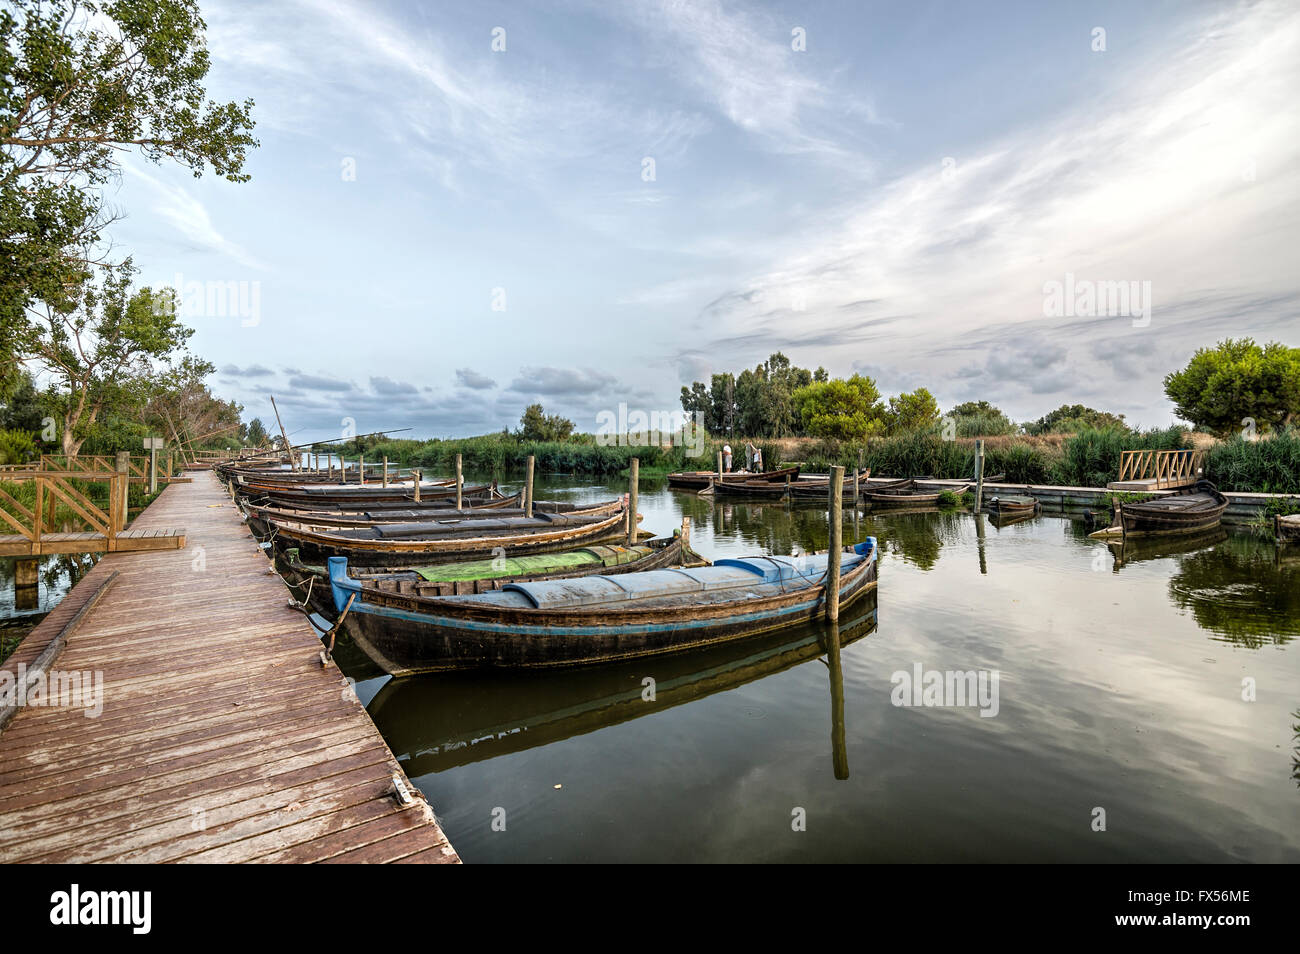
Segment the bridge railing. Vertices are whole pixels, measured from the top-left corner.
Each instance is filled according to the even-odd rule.
[[[0,527],[9,527],[38,548],[42,535],[54,532],[56,510],[60,502],[86,523],[91,531],[102,534],[110,541],[126,528],[128,510],[127,489],[129,477],[126,473],[116,472],[60,471],[29,469],[25,470],[9,470],[0,475]],[[69,480],[105,482],[109,484],[107,511],[69,483]],[[35,482],[34,502],[30,507],[7,490],[4,484],[19,484],[26,482]]]
[[[1121,455],[1119,482],[1153,480],[1155,489],[1184,486],[1194,482],[1204,473],[1205,450],[1179,449],[1161,451],[1149,450],[1123,451]]]

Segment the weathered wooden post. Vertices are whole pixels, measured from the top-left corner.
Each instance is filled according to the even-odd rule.
[[[691,519],[689,516],[683,516],[682,524],[680,533],[681,545],[683,553],[689,549],[690,543]]]
[[[387,455],[382,458],[383,465],[382,482],[382,487],[387,488],[388,486],[388,468],[389,468]]]
[[[827,615],[830,622],[837,622],[839,617],[840,573],[842,546],[842,498],[844,466],[836,465],[831,468],[829,495],[830,535],[830,545],[828,553],[827,580]]]
[[[115,468],[120,477],[120,525],[114,529],[115,533],[125,528],[129,515],[129,464],[130,456],[129,451],[118,451],[116,455]]]
[[[412,469],[412,473],[414,493],[414,502],[419,503],[421,499],[421,487],[422,471],[418,469]]]
[[[455,458],[456,492],[456,511],[462,509],[463,503],[463,459],[461,453],[456,453]]]
[[[535,459],[534,455],[528,455],[526,463],[525,506],[525,516],[529,518],[533,517],[534,470],[535,464]]]
[[[976,439],[976,493],[975,510],[978,514],[982,509],[983,476],[984,472],[984,439]]]
[[[167,454],[167,475],[169,478],[175,475],[174,464],[173,451],[169,450]]]
[[[721,484],[723,476],[723,452],[719,450],[717,460],[718,461],[717,465],[718,479]]]
[[[629,463],[629,487],[627,543],[629,547],[637,545],[637,514],[639,490],[639,458],[633,457]]]
[[[364,466],[365,468],[364,459],[364,455],[360,454],[358,459],[359,475],[359,483],[364,486],[366,481]]]

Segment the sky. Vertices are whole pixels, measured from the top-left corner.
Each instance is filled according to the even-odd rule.
[[[681,385],[757,365],[779,349],[798,366],[872,375],[885,396],[924,385],[945,410],[961,400],[990,400],[1021,421],[1070,402],[1106,409],[1148,428],[1174,420],[1161,378],[1225,336],[1299,343],[1300,5],[1293,3],[743,3],[669,0],[438,3],[284,0],[271,4],[204,0],[214,98],[255,101],[257,148],[241,185],[128,156],[109,201],[125,214],[112,238],[139,265],[141,284],[178,286],[193,349],[218,367],[212,387],[273,427],[272,394],[291,435],[303,440],[403,427],[414,437],[454,437],[517,427],[523,408],[534,401],[594,432],[602,410],[678,411]]]

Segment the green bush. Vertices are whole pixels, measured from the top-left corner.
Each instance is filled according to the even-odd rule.
[[[1105,487],[1107,483],[1118,479],[1122,452],[1149,449],[1158,450],[1175,450],[1186,446],[1182,428],[1174,426],[1163,430],[1157,429],[1144,432],[1135,432],[1113,427],[1098,429],[1085,427],[1063,444],[1063,457],[1056,469],[1051,482],[1068,486]]]
[[[32,434],[21,430],[0,430],[0,465],[24,464],[37,457],[38,449]]]
[[[1300,432],[1293,426],[1280,431],[1271,438],[1248,441],[1238,435],[1214,447],[1207,456],[1206,475],[1224,491],[1278,493],[1300,493]]]

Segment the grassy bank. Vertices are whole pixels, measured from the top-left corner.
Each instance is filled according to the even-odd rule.
[[[712,470],[724,440],[708,439],[694,456],[687,447],[601,446],[590,434],[561,442],[524,442],[506,434],[451,440],[388,440],[348,446],[343,452],[350,458],[363,451],[370,461],[386,455],[392,463],[448,475],[454,468],[455,455],[461,453],[465,470],[504,478],[522,473],[528,455],[534,455],[539,473],[609,476],[626,472],[630,458],[639,457],[641,473],[649,478],[678,470]],[[1179,427],[1141,432],[1118,429],[1085,429],[1073,435],[995,436],[985,439],[985,473],[1006,473],[1008,482],[1097,487],[1117,479],[1122,452],[1136,450],[1171,450],[1189,446],[1188,438]],[[859,443],[796,439],[756,441],[768,469],[799,461],[806,472],[823,472],[836,463],[852,468],[861,458],[876,476],[930,476],[953,480],[974,475],[975,439],[944,440],[938,432],[917,432]],[[1267,440],[1247,441],[1237,438],[1214,445],[1207,453],[1206,474],[1225,491],[1247,492],[1300,493],[1300,433],[1293,427]],[[729,440],[739,461],[744,439]]]
[[[589,435],[562,442],[522,441],[506,435],[490,435],[462,439],[421,441],[389,440],[364,444],[364,452],[368,461],[384,457],[403,467],[419,467],[431,472],[448,474],[454,471],[455,455],[462,454],[462,465],[468,471],[506,477],[523,473],[528,455],[534,456],[537,473],[548,474],[607,476],[626,472],[632,458],[639,458],[640,473],[649,477],[681,470],[707,470],[716,467],[717,454],[726,441],[712,439],[704,440],[699,448],[647,446],[602,446]],[[771,463],[781,452],[776,445],[754,442],[763,452],[765,462]],[[344,449],[343,454],[351,459],[363,450],[354,444]],[[744,446],[742,442],[730,442],[735,451]]]

